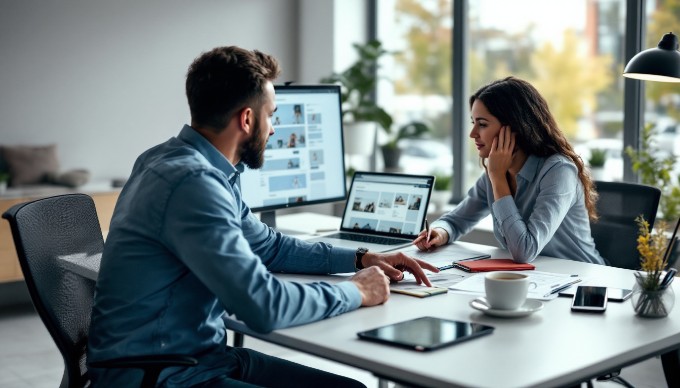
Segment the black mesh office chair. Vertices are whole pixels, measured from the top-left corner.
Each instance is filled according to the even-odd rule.
[[[596,189],[599,194],[599,199],[597,203],[597,209],[600,219],[596,222],[591,222],[591,232],[597,249],[610,266],[629,269],[640,269],[639,255],[637,249],[637,238],[639,230],[635,218],[642,214],[652,227],[654,223],[661,194],[661,191],[657,188],[645,185],[631,183],[595,181]]]
[[[89,257],[101,256],[103,249],[103,238],[93,200],[85,194],[67,194],[18,204],[7,210],[2,216],[9,221],[21,268],[34,306],[63,357],[65,368],[60,387],[86,387],[90,384],[87,370],[86,349],[95,282],[62,268],[58,256],[77,254]],[[195,358],[179,355],[150,355],[115,359],[92,364],[98,368],[134,368],[144,370],[143,387],[153,387],[162,369],[172,366],[192,366],[198,364]]]
[[[597,248],[602,257],[606,260],[608,265],[621,268],[636,270],[640,268],[640,261],[637,249],[637,238],[639,229],[635,220],[640,214],[649,222],[650,228],[654,225],[660,199],[661,191],[657,188],[645,185],[631,183],[596,181],[595,183],[599,198],[597,205],[597,209],[600,219],[596,222],[591,222],[591,232]],[[662,355],[662,360],[668,382],[677,377],[669,377],[669,373],[674,373],[670,370],[677,367],[677,350]],[[601,376],[597,380],[610,380],[628,387],[633,387],[619,376],[620,370],[616,370],[605,376]]]

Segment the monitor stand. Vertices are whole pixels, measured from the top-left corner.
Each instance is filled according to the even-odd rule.
[[[263,223],[281,233],[287,235],[291,236],[304,235],[309,234],[298,230],[293,230],[289,229],[277,228],[276,223],[276,215],[274,210],[270,211],[264,211],[260,212],[260,219]]]

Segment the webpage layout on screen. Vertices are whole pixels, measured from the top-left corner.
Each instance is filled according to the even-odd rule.
[[[269,139],[266,145],[264,166],[259,170],[248,170],[240,177],[246,202],[251,208],[282,207],[287,204],[304,203],[331,198],[342,200],[345,195],[344,158],[342,144],[342,123],[339,96],[335,89],[313,88],[305,88],[288,89],[284,88],[276,90],[276,99],[277,109],[271,119],[275,132]]]
[[[367,174],[358,172],[355,176],[343,219],[343,228],[361,231],[372,231],[406,235],[417,235],[421,229],[426,212],[433,178],[422,176]]]

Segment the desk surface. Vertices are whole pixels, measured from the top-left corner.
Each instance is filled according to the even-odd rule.
[[[510,319],[488,317],[468,306],[474,296],[450,293],[422,299],[393,293],[386,304],[359,310],[319,322],[276,331],[265,335],[255,333],[232,321],[230,325],[250,335],[267,341],[357,367],[394,380],[426,386],[527,387],[561,386],[576,383],[677,347],[680,342],[680,308],[675,308],[667,318],[654,320],[639,318],[634,315],[630,301],[609,304],[605,314],[571,313],[570,308],[571,299],[561,297],[545,303],[544,309],[526,318]],[[494,334],[427,353],[422,353],[359,340],[355,334],[360,331],[426,315],[487,324],[496,327]],[[565,273],[576,273],[585,278],[585,283],[630,289],[634,282],[633,271],[551,258],[540,258],[534,262],[538,270]],[[494,257],[508,257],[504,251],[466,243],[472,249],[489,252]],[[284,275],[286,279],[300,281],[320,280],[319,276]],[[327,281],[339,281],[338,277],[322,277]],[[674,282],[675,292],[679,292],[678,282]]]
[[[676,307],[666,319],[643,319],[635,316],[630,301],[608,304],[605,314],[571,313],[569,298],[560,298],[547,302],[542,310],[528,317],[516,319],[492,318],[471,308],[468,304],[474,296],[451,292],[422,299],[393,293],[388,302],[380,306],[364,308],[326,320],[263,334],[253,332],[239,322],[227,319],[228,326],[251,336],[304,352],[357,367],[394,380],[423,386],[526,387],[561,386],[575,383],[680,347],[680,307]],[[355,334],[360,331],[426,315],[487,324],[496,327],[493,334],[427,353],[423,353],[359,340]],[[585,279],[583,283],[630,289],[634,283],[633,271],[597,265],[550,258],[539,258],[534,263],[539,271],[578,274]],[[336,276],[277,275],[289,280],[302,282],[319,281],[337,282],[346,278]],[[74,256],[68,268],[90,278],[96,278],[98,266],[83,267]],[[469,248],[490,253],[494,257],[508,257],[505,251],[480,245],[461,243]],[[296,226],[300,220],[286,216],[292,225],[285,223],[285,228]],[[673,285],[676,294],[680,293],[680,283],[676,281]]]

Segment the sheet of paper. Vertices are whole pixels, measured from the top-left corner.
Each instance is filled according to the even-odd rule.
[[[529,276],[529,281],[536,283],[536,287],[530,287],[528,294],[528,298],[542,300],[550,300],[554,299],[558,296],[558,292],[551,292],[564,286],[579,282],[583,279],[576,275],[553,273],[533,270],[521,272]],[[449,286],[450,290],[458,292],[480,294],[485,294],[484,283],[484,278],[487,273],[478,273],[470,276],[461,281]]]
[[[420,251],[417,247],[412,245],[400,250],[410,256],[418,258],[428,262],[438,267],[444,267],[451,266],[453,262],[464,260],[468,260],[472,258],[487,258],[490,256],[484,253],[468,249],[454,243],[455,244],[448,244],[430,251]]]
[[[425,297],[444,293],[448,292],[448,286],[456,283],[464,278],[464,276],[448,271],[443,271],[439,273],[427,273],[429,279],[433,287],[428,287],[422,284],[417,284],[413,275],[409,273],[405,273],[405,279],[399,282],[390,284],[390,288],[392,292],[405,294],[420,297]]]
[[[459,282],[466,277],[453,271],[447,271],[445,270],[438,273],[431,273],[426,271],[428,278],[433,286],[446,288],[454,284]],[[407,289],[417,288],[424,286],[416,284],[415,277],[411,274],[405,271],[404,276],[404,280],[400,281],[401,282],[391,284],[391,287]]]

